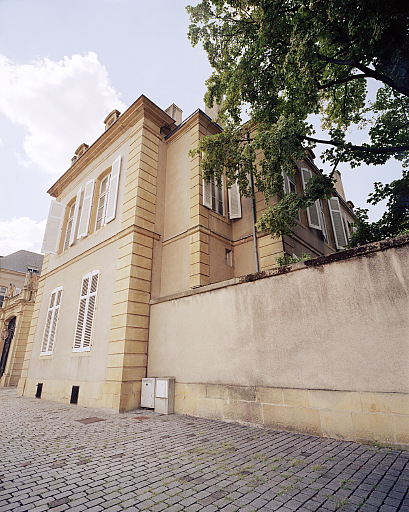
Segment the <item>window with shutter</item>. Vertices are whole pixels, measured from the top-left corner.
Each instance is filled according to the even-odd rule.
[[[309,226],[315,229],[322,230],[320,215],[320,205],[318,200],[313,204],[307,208],[307,215]],[[303,185],[304,191],[308,182],[312,176],[312,171],[307,168],[301,168],[301,173]]]
[[[99,194],[98,199],[97,209],[96,222],[95,230],[100,229],[105,223],[105,216],[107,201],[108,194],[109,189],[110,175],[107,175],[101,182]]]
[[[91,180],[86,183],[84,192],[84,196],[80,218],[79,222],[77,238],[79,239],[88,235],[89,228],[89,224],[92,202],[94,187],[94,180]]]
[[[47,221],[43,242],[41,250],[42,253],[57,253],[59,239],[60,239],[61,226],[63,218],[64,206],[60,203],[56,201],[52,201],[50,206],[49,215]]]
[[[65,237],[63,250],[65,251],[69,246],[71,238],[71,236],[74,230],[73,223],[74,225],[74,215],[76,204],[77,203],[73,203],[70,208],[69,211],[67,223],[66,233]]]
[[[75,240],[75,233],[77,225],[81,196],[82,190],[81,186],[78,191],[75,203],[75,206],[73,214],[72,226],[69,241],[69,246],[72,246]]]
[[[236,181],[231,187],[228,191],[229,209],[229,219],[237,219],[242,217],[240,192],[238,183]]]
[[[111,221],[115,218],[118,192],[120,172],[121,160],[121,155],[112,163],[112,169],[110,177],[109,190],[106,204],[105,223],[107,223]]]
[[[338,197],[333,197],[328,200],[332,225],[333,229],[336,246],[337,249],[343,249],[347,244],[347,238],[343,221],[342,214],[340,206]]]
[[[49,355],[53,353],[55,341],[60,308],[62,299],[63,287],[58,287],[51,292],[50,300],[47,314],[46,321],[40,355]]]
[[[212,178],[209,182],[203,181],[203,205],[207,207],[213,211],[221,215],[224,215],[224,206],[223,191],[223,187],[218,186]]]
[[[76,352],[89,351],[91,347],[92,336],[97,294],[99,277],[99,271],[97,270],[91,272],[85,276],[82,281],[78,313],[74,339],[73,351]]]

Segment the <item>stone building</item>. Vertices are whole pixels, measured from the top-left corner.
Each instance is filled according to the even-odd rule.
[[[75,153],[71,166],[48,191],[53,198],[43,245],[45,256],[35,304],[22,374],[18,387],[20,394],[119,410],[131,410],[140,404],[141,379],[146,376],[149,338],[150,305],[154,300],[251,273],[275,268],[277,257],[285,253],[299,257],[304,251],[313,257],[332,253],[346,244],[354,214],[345,199],[339,177],[337,195],[328,202],[318,202],[306,211],[301,211],[292,237],[272,239],[270,235],[258,233],[254,240],[250,199],[240,197],[237,187],[228,190],[213,183],[204,183],[201,176],[199,155],[192,159],[187,155],[202,136],[218,133],[222,128],[200,109],[182,121],[182,111],[173,104],[165,112],[143,95],[122,114],[115,110],[105,119],[105,132],[91,145],[82,144]],[[313,152],[308,151],[305,160],[297,162],[297,172],[294,178],[285,176],[286,191],[301,191],[312,174],[320,172],[315,165]],[[257,218],[266,207],[263,197],[257,192],[255,202]],[[167,340],[163,330],[163,344]]]
[[[20,377],[35,298],[37,277],[40,272],[43,260],[43,255],[29,251],[21,250],[6,256],[0,257],[0,320],[1,328],[0,351],[0,386],[17,385]]]

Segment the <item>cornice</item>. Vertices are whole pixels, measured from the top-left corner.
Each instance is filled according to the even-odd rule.
[[[124,133],[138,123],[141,119],[145,118],[157,125],[159,129],[164,126],[174,126],[174,120],[154,103],[145,96],[143,94],[102,134],[88,149],[57,181],[47,192],[53,197],[58,197],[67,185],[80,175],[90,163],[100,156],[104,151]],[[163,138],[158,132],[158,138]]]

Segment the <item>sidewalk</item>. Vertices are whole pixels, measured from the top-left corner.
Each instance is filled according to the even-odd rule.
[[[0,512],[85,511],[89,512],[150,511],[226,512],[277,511],[335,511],[390,512],[394,511],[409,512],[409,453],[359,444],[177,415],[163,416],[144,410],[121,414],[35,399],[16,397],[14,388],[0,388]]]

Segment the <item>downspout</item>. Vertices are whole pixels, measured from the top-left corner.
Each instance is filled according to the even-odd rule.
[[[251,191],[251,205],[252,217],[253,239],[254,253],[256,273],[260,272],[259,271],[259,267],[258,252],[256,232],[256,227],[255,225],[257,220],[256,217],[256,209],[255,194],[253,174],[251,170],[249,173],[249,179]],[[246,139],[249,143],[250,138],[248,130],[246,132]]]

